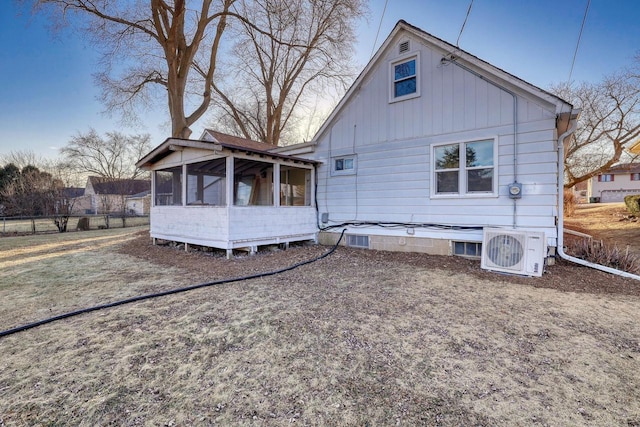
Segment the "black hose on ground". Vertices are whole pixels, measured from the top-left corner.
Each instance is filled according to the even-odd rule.
[[[223,279],[211,282],[188,286],[150,294],[142,295],[122,300],[65,313],[45,319],[0,332],[0,338],[60,320],[99,310],[123,305],[144,300],[175,294],[211,286],[236,282],[277,275],[320,260],[332,254],[338,248],[346,230],[344,228],[336,244],[327,252],[315,258],[297,263],[285,268],[273,271],[235,278]]]

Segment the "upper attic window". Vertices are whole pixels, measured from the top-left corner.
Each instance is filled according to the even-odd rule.
[[[390,98],[389,102],[395,102],[420,96],[419,73],[419,52],[409,55],[405,55],[398,59],[390,63],[390,73],[391,79],[390,94]]]

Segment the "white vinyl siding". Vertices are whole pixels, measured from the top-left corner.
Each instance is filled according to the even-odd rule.
[[[420,96],[401,102],[389,102],[391,78],[389,65],[398,61],[397,42],[365,77],[356,94],[349,98],[342,109],[319,137],[313,158],[323,162],[318,168],[318,210],[329,214],[330,224],[354,220],[470,226],[513,227],[514,201],[508,198],[507,188],[514,180],[513,98],[509,94],[452,64],[441,65],[442,54],[414,41],[412,56],[418,53]],[[522,198],[517,201],[517,226],[545,232],[551,244],[556,237],[555,218],[557,214],[557,162],[555,106],[545,104],[532,97],[518,95],[517,178],[523,189]],[[494,140],[493,189],[492,193],[433,197],[433,146],[488,140]],[[470,231],[415,228],[416,237],[449,238],[456,241],[482,240],[482,231]],[[357,158],[357,175],[336,175],[333,171],[333,158],[355,154]],[[395,235],[406,231],[376,228],[374,234]]]

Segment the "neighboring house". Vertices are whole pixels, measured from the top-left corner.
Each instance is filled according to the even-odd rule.
[[[151,191],[149,190],[137,194],[126,197],[126,210],[127,214],[140,216],[145,215],[149,215],[151,202]]]
[[[613,166],[604,173],[595,176],[588,180],[587,195],[589,202],[595,202],[607,203],[616,202],[623,202],[625,196],[629,195],[640,194],[640,164],[625,163]]]
[[[119,213],[125,212],[126,201],[127,197],[151,190],[151,181],[139,179],[116,179],[90,176],[87,180],[83,195],[77,198],[74,202],[73,210],[74,214],[96,214]]]
[[[324,243],[336,242],[342,230],[346,228],[348,245],[378,249],[478,256],[484,228],[493,227],[544,232],[551,252],[557,246],[558,174],[562,171],[558,140],[569,135],[579,114],[569,103],[401,20],[310,143],[275,148],[206,130],[201,141],[168,139],[138,162],[138,166],[154,171],[151,237],[229,249],[290,240],[318,239]]]

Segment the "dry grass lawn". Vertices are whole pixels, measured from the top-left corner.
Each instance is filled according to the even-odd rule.
[[[537,287],[499,275],[478,276],[446,265],[434,269],[424,262],[426,255],[404,255],[340,248],[334,254],[318,262],[281,275],[211,287],[83,315],[0,338],[0,426],[67,425],[93,426],[112,425],[177,426],[240,425],[368,425],[491,426],[546,425],[640,426],[640,297],[631,295],[576,293]],[[3,329],[89,305],[263,269],[319,255],[329,248],[309,246],[229,260],[212,256],[179,254],[202,264],[202,269],[183,269],[126,254],[118,249],[139,237],[134,229],[0,239],[0,323]],[[178,258],[178,249],[166,247],[158,251],[172,251]]]

